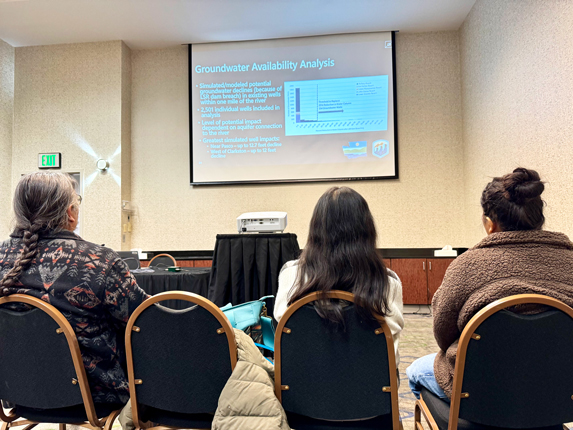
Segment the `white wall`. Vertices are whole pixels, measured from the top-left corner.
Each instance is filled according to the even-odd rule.
[[[466,230],[469,244],[477,243],[483,236],[479,199],[484,186],[493,177],[508,173],[518,166],[536,169],[546,182],[546,190],[542,196],[546,202],[546,229],[560,231],[573,237],[573,143],[573,1],[506,0],[502,1],[478,0],[460,30],[463,113],[463,129],[465,180],[464,192],[467,210]]]
[[[121,222],[122,226],[121,238],[121,250],[127,250],[131,249],[131,228],[127,228],[131,225],[131,212],[122,209],[129,209],[131,206],[131,88],[132,84],[131,77],[131,49],[124,43],[122,43],[121,50],[121,191],[122,211]]]
[[[84,177],[83,201],[80,212],[82,219],[82,236],[87,240],[121,250],[122,150],[122,138],[127,141],[129,134],[122,130],[122,118],[126,123],[126,117],[122,110],[125,93],[122,89],[122,82],[129,86],[128,73],[122,60],[126,59],[125,47],[121,41],[112,42],[41,46],[16,48],[15,56],[14,125],[12,164],[12,182],[14,187],[21,174],[37,170],[37,154],[47,152],[62,152],[62,171],[79,171]],[[109,160],[111,167],[107,173],[102,174],[97,171],[95,163],[99,157]]]
[[[537,169],[546,181],[547,228],[573,235],[573,214],[571,196],[573,146],[570,141],[573,130],[573,2],[560,1],[516,0],[478,0],[459,32],[397,34],[398,136],[399,180],[344,182],[366,196],[377,222],[381,247],[406,247],[469,246],[482,238],[479,199],[482,189],[492,176],[505,174],[520,165]],[[132,246],[151,250],[212,249],[216,233],[234,233],[236,216],[246,211],[283,210],[289,213],[288,231],[298,233],[301,245],[305,244],[309,219],[317,198],[334,183],[201,187],[192,188],[189,184],[188,72],[186,47],[132,52],[121,42],[95,43],[16,48],[0,41],[0,234],[7,236],[12,190],[21,173],[36,170],[37,152],[63,152],[65,170],[80,170],[86,180],[95,170],[94,155],[112,159],[112,173],[98,174],[84,192],[84,237],[119,248]],[[121,200],[130,200],[134,210],[132,238],[128,233],[122,245],[122,226],[128,219],[121,211]],[[83,140],[93,148],[92,156],[77,145]]]
[[[14,109],[14,48],[6,42],[0,40],[0,237],[0,241],[7,237],[10,231],[11,218],[11,176],[12,154],[12,136]]]

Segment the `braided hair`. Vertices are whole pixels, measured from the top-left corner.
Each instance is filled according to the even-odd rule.
[[[69,225],[69,218],[66,210],[71,206],[77,206],[77,199],[74,189],[74,181],[69,175],[58,172],[36,172],[23,176],[17,186],[13,202],[15,217],[15,228],[14,232],[16,236],[22,236],[22,249],[12,268],[3,277],[0,282],[0,297],[11,294],[9,288],[15,286],[23,271],[25,271],[34,259],[38,251],[38,243],[44,233],[64,230]]]

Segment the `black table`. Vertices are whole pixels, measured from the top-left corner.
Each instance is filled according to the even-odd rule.
[[[208,294],[208,298],[218,306],[223,306],[230,302],[234,305],[258,299],[267,295],[276,295],[278,284],[278,277],[281,267],[288,261],[298,258],[300,251],[296,235],[291,233],[275,233],[271,234],[222,234],[217,236],[213,258],[213,262]],[[272,314],[273,301],[267,301],[267,307]]]
[[[163,268],[153,268],[154,272],[148,272],[136,273],[132,272],[136,279],[139,286],[148,294],[153,295],[167,291],[188,291],[206,297],[208,296],[209,281],[211,268],[181,268],[181,272],[170,272]],[[173,309],[183,309],[192,306],[189,302],[176,301],[171,300],[160,303],[163,305]]]

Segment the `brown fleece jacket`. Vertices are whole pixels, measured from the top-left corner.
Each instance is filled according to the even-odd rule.
[[[434,369],[436,380],[449,398],[451,396],[458,341],[462,331],[473,315],[485,306],[501,298],[517,294],[543,294],[560,300],[573,307],[573,244],[565,234],[538,230],[493,233],[459,257],[449,266],[442,284],[433,297],[432,304],[434,318],[433,325],[434,335],[440,349],[434,363]],[[516,310],[526,313],[526,309]]]

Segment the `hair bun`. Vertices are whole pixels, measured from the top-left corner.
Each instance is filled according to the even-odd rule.
[[[539,174],[534,170],[522,168],[517,168],[512,173],[505,176],[504,179],[504,187],[506,191],[506,198],[512,202],[517,204],[521,204],[527,200],[540,196],[544,190],[544,184],[541,182]]]

